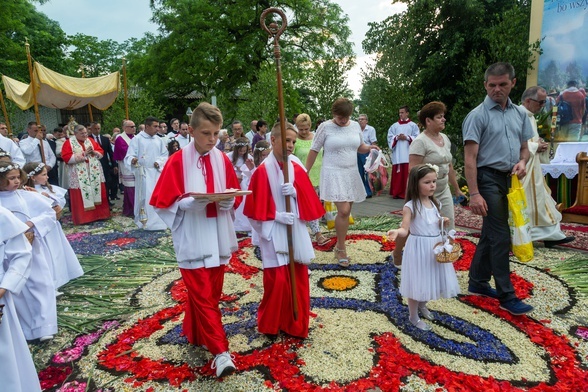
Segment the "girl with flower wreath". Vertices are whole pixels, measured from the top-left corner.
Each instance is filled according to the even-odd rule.
[[[20,293],[13,296],[13,299],[24,335],[27,340],[39,339],[43,341],[52,339],[57,332],[57,315],[56,302],[51,263],[52,258],[46,236],[48,232],[54,229],[56,222],[56,216],[49,199],[35,192],[19,189],[26,179],[26,175],[16,163],[0,162],[0,205],[13,213],[15,217],[29,227],[26,234],[32,247],[31,273]]]
[[[64,233],[60,222],[56,219],[54,228],[47,233],[45,237],[47,241],[52,258],[51,264],[55,288],[57,289],[72,280],[83,275],[83,270],[77,257]],[[47,197],[58,216],[66,202],[65,198],[66,190],[58,186],[49,184],[48,179],[47,167],[44,163],[38,162],[30,162],[24,165],[23,170],[26,174],[28,179],[26,185],[28,189]],[[63,294],[57,290],[56,295]]]
[[[0,206],[0,225],[2,229],[0,233],[0,259],[5,261],[0,265],[0,376],[3,390],[15,392],[32,392],[41,391],[39,380],[26,340],[20,325],[13,297],[21,292],[31,271],[32,248],[24,234],[30,228],[14,216],[9,210]]]
[[[250,149],[249,140],[245,137],[239,137],[236,141],[233,147],[233,151],[229,152],[227,155],[232,164],[240,184],[242,190],[247,190],[248,180],[244,179],[243,171],[246,170],[252,171],[254,167],[253,158],[250,154]],[[242,203],[235,211],[234,227],[236,231],[247,232],[251,232],[252,229],[248,219],[243,214],[244,203]]]
[[[387,231],[391,241],[408,236],[403,254],[401,276],[400,293],[407,298],[410,324],[424,331],[429,331],[433,327],[419,319],[419,314],[427,320],[434,320],[434,316],[426,306],[428,301],[443,298],[450,298],[458,295],[460,290],[454,267],[451,263],[438,263],[433,250],[436,244],[441,241],[441,229],[442,220],[445,225],[449,219],[440,215],[440,205],[434,195],[436,187],[438,167],[431,164],[422,164],[413,167],[409,173],[406,197],[407,201],[403,208],[403,217],[400,229]]]

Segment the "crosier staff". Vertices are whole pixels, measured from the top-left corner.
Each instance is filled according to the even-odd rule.
[[[279,43],[279,38],[287,26],[287,19],[285,13],[281,10],[277,8],[268,8],[261,13],[260,21],[262,29],[265,30],[274,41],[274,52],[277,74],[278,104],[280,124],[282,151],[282,159],[284,163],[282,169],[285,184],[289,182],[288,165],[288,155],[286,145],[286,126],[283,94],[281,64],[281,53]],[[293,312],[294,320],[298,320],[298,304],[296,292],[296,282],[292,235],[292,226],[286,225],[287,235],[289,262],[289,267],[291,282],[291,290],[293,305]],[[271,22],[268,27],[265,22],[266,17],[273,13],[278,14],[282,20],[281,27],[275,22]],[[285,204],[286,212],[291,212],[291,201],[290,196],[285,195]]]

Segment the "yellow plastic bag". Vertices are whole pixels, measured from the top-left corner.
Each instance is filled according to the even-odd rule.
[[[512,252],[519,261],[524,262],[528,262],[534,258],[534,251],[530,233],[531,229],[527,213],[527,202],[524,190],[517,176],[512,176],[511,187],[508,194],[509,220]]]
[[[337,214],[337,210],[336,206],[334,202],[328,201],[324,201],[324,207],[326,212],[325,217],[327,223],[327,227],[330,231],[331,230],[335,227],[335,218]],[[350,213],[349,220],[349,224],[354,224],[354,220],[351,214]]]

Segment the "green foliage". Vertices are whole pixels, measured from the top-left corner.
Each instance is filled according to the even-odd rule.
[[[455,145],[461,148],[461,124],[465,115],[482,101],[485,95],[483,84],[483,74],[488,65],[498,61],[509,61],[517,72],[517,84],[510,97],[517,102],[525,87],[527,70],[531,67],[529,60],[533,51],[539,51],[539,44],[529,45],[528,41],[530,2],[525,0],[449,0],[441,2],[429,0],[393,1],[407,4],[407,11],[394,15],[379,23],[371,24],[363,44],[366,53],[378,54],[376,65],[365,74],[361,101],[368,113],[376,108],[392,116],[399,105],[408,104],[413,107],[412,117],[416,117],[416,110],[426,103],[435,100],[442,100],[448,107],[448,127],[446,131]],[[370,117],[370,123],[382,126],[383,119]],[[382,99],[388,99],[389,110],[383,107]],[[455,154],[461,159],[461,151]]]
[[[28,39],[33,59],[58,72],[63,72],[66,67],[63,62],[65,46],[67,42],[65,34],[57,22],[49,19],[45,14],[37,12],[29,0],[0,0],[0,54],[0,72],[3,74],[26,83],[30,82],[25,44]]]
[[[70,75],[77,75],[81,77],[81,70],[83,69],[85,77],[96,77],[119,71],[122,69],[122,59],[125,55],[127,45],[118,43],[112,40],[106,40],[102,41],[95,37],[82,34],[77,34],[72,36],[68,36],[68,44],[71,49],[68,52],[67,61],[70,66]]]
[[[150,95],[147,91],[142,90],[138,90],[137,93],[130,96],[128,101],[129,111],[129,117],[137,124],[142,123],[146,117],[151,116],[158,118],[164,118],[165,113],[163,109]],[[113,105],[107,110],[103,112],[103,122],[102,127],[108,134],[115,127],[121,127],[123,119],[126,119],[124,101],[124,95],[122,91],[118,96]]]
[[[129,56],[129,70],[133,79],[162,100],[171,94],[181,97],[194,91],[202,93],[207,101],[214,94],[224,103],[238,105],[242,103],[249,105],[242,95],[247,95],[249,90],[262,90],[266,82],[262,81],[259,86],[254,86],[263,75],[265,67],[273,64],[273,43],[269,42],[268,35],[260,26],[259,22],[262,11],[270,7],[278,7],[288,14],[288,26],[281,38],[283,78],[284,84],[301,89],[308,84],[307,73],[304,68],[307,63],[325,58],[343,59],[352,57],[352,48],[349,40],[350,30],[339,6],[327,0],[270,0],[255,2],[244,0],[223,1],[217,0],[152,0],[153,19],[160,27],[161,35],[150,37],[144,46],[144,54]],[[233,108],[225,107],[224,113],[250,112],[254,109],[267,112],[267,108]]]

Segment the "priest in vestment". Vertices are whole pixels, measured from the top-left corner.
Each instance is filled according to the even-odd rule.
[[[124,120],[122,126],[124,131],[116,138],[113,153],[113,159],[117,162],[119,170],[119,176],[124,187],[123,202],[123,209],[122,214],[131,218],[134,214],[135,186],[135,179],[134,174],[131,169],[124,164],[124,159],[127,153],[131,141],[135,136],[135,130],[136,130],[134,122],[130,120]]]
[[[185,193],[218,193],[230,189],[239,189],[239,183],[231,163],[225,154],[215,148],[223,116],[216,107],[203,102],[192,113],[189,130],[193,139],[187,146],[171,156],[167,162],[153,192],[150,203],[171,230],[176,257],[188,293],[183,324],[183,332],[191,344],[204,347],[215,357],[211,367],[216,370],[217,377],[225,376],[236,369],[228,349],[228,341],[222,323],[222,316],[219,305],[224,279],[225,266],[238,247],[231,212],[241,201],[239,196],[212,203],[208,198],[194,198]]]
[[[547,150],[548,146],[538,135],[536,119],[534,115],[540,112],[546,101],[547,94],[546,90],[538,86],[533,86],[524,91],[522,98],[522,105],[526,110],[533,129],[534,137],[528,141],[528,147],[530,154],[530,158],[527,164],[527,173],[521,182],[523,186],[527,200],[527,212],[529,216],[531,227],[531,237],[533,241],[543,240],[546,247],[551,247],[574,241],[574,237],[567,237],[562,231],[560,225],[562,214],[557,210],[555,201],[552,197],[550,188],[546,184],[542,173],[540,157],[541,153]]]
[[[157,134],[160,128],[158,119],[154,117],[148,117],[145,121],[145,130],[132,139],[126,155],[124,159],[125,166],[133,171],[135,180],[134,220],[137,226],[146,230],[165,230],[167,226],[149,203],[151,196],[165,164],[168,158],[168,151],[162,138],[158,137]],[[146,219],[145,226],[140,220]]]
[[[409,115],[409,110],[408,106],[403,106],[399,108],[399,120],[388,129],[387,140],[391,153],[392,169],[390,183],[390,195],[395,199],[404,199],[407,184],[409,169],[409,147],[413,140],[418,136],[420,132],[417,124],[410,120]]]
[[[306,228],[306,222],[318,219],[324,215],[325,211],[306,172],[304,164],[292,154],[297,137],[297,132],[291,124],[287,124],[286,137],[286,147],[288,151],[288,174],[290,182],[284,183],[280,127],[278,123],[272,130],[271,135],[272,152],[257,168],[252,176],[249,188],[253,194],[246,196],[244,214],[249,218],[253,228],[259,235],[259,245],[262,257],[264,294],[258,309],[258,331],[273,337],[282,331],[294,337],[304,338],[308,336],[310,305],[310,292],[307,266],[315,256],[310,236]],[[294,320],[289,262],[287,225],[292,226],[292,238],[295,266],[295,281],[298,318]],[[291,197],[291,212],[286,212],[285,203],[285,196]]]
[[[88,138],[88,133],[84,125],[76,125],[73,136],[64,143],[61,153],[62,158],[68,166],[70,206],[74,225],[79,225],[110,218],[110,212],[106,190],[105,179],[99,159],[103,156],[104,152],[96,142]]]
[[[0,267],[0,305],[4,305],[2,319],[0,325],[0,375],[3,390],[18,392],[41,391],[38,376],[26,340],[21,327],[13,300],[13,295],[21,292],[31,272],[31,246],[23,233],[30,228],[18,219],[8,210],[0,205],[0,226],[2,230],[0,234],[0,257],[4,262]]]

